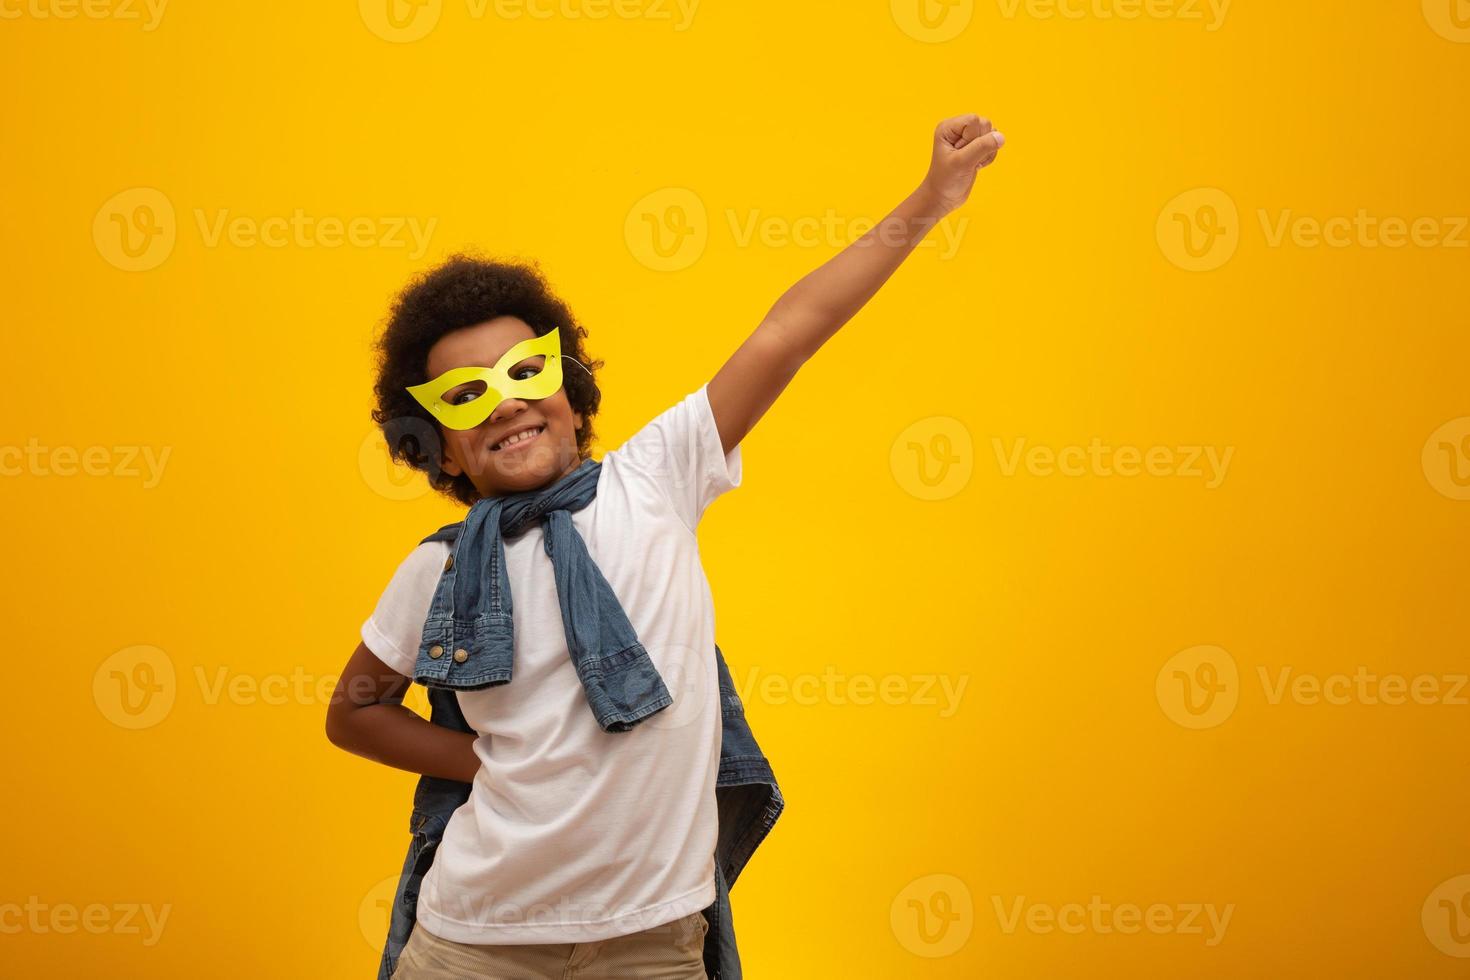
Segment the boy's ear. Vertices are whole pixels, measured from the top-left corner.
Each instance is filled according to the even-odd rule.
[[[442,440],[442,432],[438,455],[440,458],[440,467],[443,472],[448,474],[453,477],[458,477],[464,474],[463,467],[454,459],[448,451],[447,445]]]

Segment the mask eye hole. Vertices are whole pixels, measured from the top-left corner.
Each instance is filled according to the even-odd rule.
[[[486,391],[488,386],[482,379],[455,386],[442,395],[442,400],[451,405],[457,405],[466,404],[483,395]]]
[[[512,380],[528,380],[537,376],[544,370],[546,359],[544,355],[535,355],[520,362],[510,370],[509,375]]]

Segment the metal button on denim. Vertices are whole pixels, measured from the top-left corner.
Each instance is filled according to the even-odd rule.
[[[453,566],[454,562],[454,558],[451,553],[446,559],[444,566],[444,571],[449,571]]]
[[[456,650],[453,655],[453,659],[458,663],[464,663],[468,658],[468,652],[462,648]]]
[[[433,645],[428,652],[428,654],[431,658],[436,659],[440,658],[443,654],[444,651],[442,645]]]

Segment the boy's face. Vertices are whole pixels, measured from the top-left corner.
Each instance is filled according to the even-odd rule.
[[[481,496],[489,497],[544,488],[577,468],[582,461],[578,454],[576,432],[582,422],[582,414],[572,410],[563,386],[546,398],[531,400],[508,398],[501,402],[482,424],[462,431],[438,426],[444,445],[444,470],[453,476],[468,475]],[[493,367],[515,344],[536,337],[535,331],[518,317],[504,316],[446,334],[429,349],[426,377],[434,378],[453,368],[465,366]],[[530,426],[541,429],[534,437],[503,448],[496,448],[509,436]],[[453,396],[471,400],[475,395],[473,391]]]

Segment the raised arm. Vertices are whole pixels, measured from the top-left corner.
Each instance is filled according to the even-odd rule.
[[[994,160],[1005,139],[987,120],[973,114],[943,120],[936,129],[930,168],[920,185],[877,225],[786,291],[776,302],[759,325],[709,382],[708,398],[727,455],[747,435],[809,358],[867,303],[937,222],[966,201],[978,171]]]

